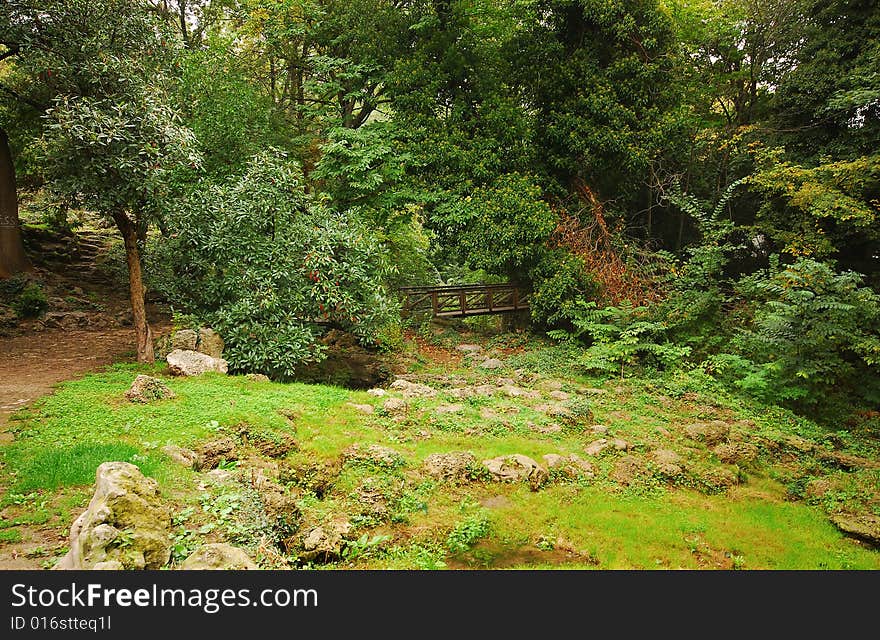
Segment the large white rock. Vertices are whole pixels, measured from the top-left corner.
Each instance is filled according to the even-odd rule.
[[[70,549],[54,568],[58,569],[159,569],[167,563],[170,557],[171,512],[161,499],[156,481],[145,477],[135,465],[126,462],[115,461],[102,463],[97,469],[95,492],[85,512],[76,519],[70,529]]]
[[[221,358],[216,358],[196,351],[176,349],[167,355],[166,360],[173,375],[194,376],[201,375],[207,372],[213,371],[226,374],[228,370],[228,364],[226,360]]]

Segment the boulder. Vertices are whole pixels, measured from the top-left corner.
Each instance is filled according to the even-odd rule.
[[[436,415],[452,414],[461,413],[464,409],[464,405],[460,404],[443,404],[436,407],[434,411]]]
[[[369,415],[374,413],[374,406],[367,404],[347,403],[347,405],[357,410],[358,412]]]
[[[720,420],[716,420],[708,423],[696,423],[685,426],[684,430],[687,437],[695,441],[704,442],[708,445],[714,445],[726,439],[730,431],[730,426],[725,422]]]
[[[479,363],[480,368],[492,370],[499,369],[504,367],[504,363],[500,360],[493,358],[489,358]]]
[[[255,570],[259,568],[243,549],[224,543],[211,543],[202,545],[186,558],[180,566],[180,570]]]
[[[365,462],[384,467],[395,467],[404,464],[404,459],[398,452],[388,447],[376,444],[364,445],[355,443],[346,449],[343,453],[343,459],[346,461]]]
[[[166,565],[170,557],[171,511],[161,500],[157,481],[145,477],[135,465],[126,462],[115,461],[102,463],[97,469],[95,491],[85,512],[76,519],[70,530],[70,549],[54,568],[60,569],[158,569]]]
[[[455,347],[456,351],[467,353],[471,353],[471,354],[480,352],[483,350],[482,346],[474,344],[460,344]]]
[[[166,360],[173,375],[192,376],[197,376],[209,372],[215,372],[226,374],[228,370],[228,364],[226,360],[214,358],[210,356],[196,351],[175,349],[166,356]]]
[[[548,394],[550,398],[559,401],[566,401],[570,399],[570,394],[560,390],[553,390]]]
[[[256,373],[249,373],[245,375],[245,379],[251,382],[270,382],[270,378],[264,374]]]
[[[410,382],[404,379],[396,379],[390,386],[391,389],[401,391],[405,398],[424,397],[430,398],[437,396],[437,391],[429,386],[423,384]]]
[[[869,514],[856,515],[848,514],[841,514],[833,517],[831,520],[836,527],[845,534],[858,538],[876,546],[880,546],[880,516]]]
[[[197,465],[198,457],[195,451],[175,445],[168,445],[161,448],[162,452],[169,456],[173,461],[185,467],[192,468]]]
[[[615,464],[614,468],[609,475],[609,479],[623,486],[628,486],[632,484],[641,476],[646,475],[646,470],[642,460],[633,456],[626,455],[620,458]]]
[[[155,400],[175,398],[175,394],[163,381],[157,378],[145,375],[137,375],[130,388],[125,393],[125,397],[132,402],[147,403]]]
[[[423,466],[426,472],[433,477],[445,480],[462,480],[467,479],[470,469],[475,466],[477,461],[475,457],[472,453],[464,451],[456,451],[458,452],[440,453],[432,454],[426,457],[423,463]]]
[[[593,456],[597,456],[603,451],[610,446],[609,440],[605,438],[600,438],[590,443],[586,446],[584,450],[586,454]]]
[[[406,401],[398,398],[388,398],[383,404],[384,411],[392,415],[405,414],[408,406]]]
[[[225,344],[220,335],[210,328],[200,328],[198,335],[198,345],[196,350],[201,353],[205,354],[216,359],[221,359]]]
[[[345,536],[351,531],[351,524],[346,520],[336,520],[306,529],[301,539],[302,552],[300,556],[304,559],[328,562],[336,559],[341,556],[345,541]]]
[[[546,454],[542,456],[546,464],[548,469],[557,469],[562,468],[567,465],[568,461],[567,457],[557,454]]]
[[[205,471],[216,468],[223,461],[232,461],[237,460],[237,455],[235,451],[235,443],[232,438],[226,437],[207,442],[197,447],[195,451],[197,456],[195,468],[198,470]]]
[[[510,482],[527,481],[533,489],[539,488],[548,478],[548,472],[535,461],[527,456],[520,454],[505,455],[491,459],[485,460],[482,463],[496,481]]]
[[[758,448],[752,444],[744,442],[733,442],[731,443],[720,444],[713,448],[713,452],[722,463],[731,464],[748,464],[753,462],[758,458],[759,452]]]
[[[171,337],[171,346],[172,350],[182,350],[195,351],[197,346],[199,336],[196,331],[189,329],[183,329],[174,332]]]
[[[670,477],[675,477],[681,474],[683,470],[681,465],[682,459],[676,452],[668,449],[660,449],[652,452],[650,458],[656,467],[658,472],[662,475]]]
[[[526,389],[515,385],[505,385],[501,388],[503,393],[509,397],[516,398],[533,399],[537,399],[541,397],[541,393],[538,391]]]
[[[376,397],[381,397],[386,396],[388,392],[384,389],[376,387],[378,388],[372,388],[367,391],[368,395]]]

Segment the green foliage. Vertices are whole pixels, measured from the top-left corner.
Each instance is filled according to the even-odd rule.
[[[40,316],[45,312],[48,306],[48,302],[41,285],[35,282],[27,282],[11,301],[11,306],[19,318],[31,318]]]
[[[534,290],[530,298],[530,311],[532,320],[543,326],[567,329],[572,329],[572,322],[579,300],[597,299],[600,291],[599,285],[591,275],[582,259],[567,252],[558,251],[549,253],[533,273]]]
[[[874,403],[880,398],[880,387],[877,383],[876,368],[880,362],[880,296],[862,284],[862,276],[853,272],[836,272],[831,265],[804,258],[784,267],[775,259],[770,268],[740,281],[739,289],[746,298],[756,300],[752,325],[741,333],[735,342],[756,367],[739,384],[749,391],[766,399],[793,400],[804,406],[822,405],[831,396],[844,390]]]
[[[578,314],[572,319],[573,331],[551,330],[547,334],[556,339],[585,341],[589,345],[581,360],[581,365],[588,370],[610,373],[618,372],[624,377],[626,367],[641,364],[663,368],[675,366],[690,353],[690,348],[673,344],[665,335],[667,327],[662,323],[646,319],[647,308],[627,306],[598,308],[595,302],[580,301],[572,307]]]
[[[556,217],[548,205],[540,199],[541,194],[532,177],[517,174],[500,175],[490,186],[478,189],[466,197],[447,202],[436,211],[431,222],[439,234],[455,247],[459,261],[473,268],[521,279],[538,263],[546,250],[545,244],[556,223]]]
[[[300,364],[321,360],[323,350],[317,339],[328,325],[349,331],[365,342],[375,342],[378,330],[392,320],[394,309],[382,283],[388,268],[382,249],[365,225],[351,216],[341,216],[313,202],[303,191],[298,166],[279,153],[264,153],[254,158],[244,174],[233,180],[211,186],[187,199],[175,221],[173,235],[162,249],[172,271],[163,286],[170,300],[184,312],[198,316],[222,335],[227,345],[224,355],[234,370],[261,372],[278,379],[290,379]]]
[[[446,548],[453,554],[459,554],[467,552],[478,540],[487,536],[491,530],[491,524],[485,515],[481,513],[470,517],[457,523],[446,539]]]

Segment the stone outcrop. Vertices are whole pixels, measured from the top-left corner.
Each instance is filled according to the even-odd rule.
[[[101,464],[97,469],[95,492],[85,512],[76,519],[70,529],[70,549],[54,568],[60,569],[158,569],[166,565],[170,557],[171,512],[161,499],[156,481],[145,477],[135,465],[125,462],[114,461]]]
[[[532,488],[536,489],[543,485],[548,477],[547,471],[534,460],[527,456],[520,454],[512,454],[485,460],[482,463],[496,481],[507,482],[528,481]]]
[[[155,400],[175,398],[175,394],[163,381],[157,378],[145,375],[137,375],[130,388],[125,392],[125,396],[130,402],[147,403]]]
[[[472,453],[463,451],[458,452],[440,453],[432,454],[426,457],[423,463],[423,466],[426,472],[433,477],[445,480],[462,480],[467,479],[469,471],[475,466],[477,461],[475,457]]]
[[[255,570],[259,568],[243,549],[224,543],[211,543],[202,545],[186,558],[180,566],[181,570]]]
[[[196,350],[200,352],[216,359],[222,358],[224,346],[224,342],[219,334],[212,329],[203,327],[199,330],[198,337],[198,344]]]

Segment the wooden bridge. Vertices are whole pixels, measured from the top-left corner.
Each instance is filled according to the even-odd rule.
[[[457,317],[514,312],[529,309],[528,294],[522,291],[514,284],[500,284],[484,285],[475,285],[404,287],[399,290],[404,295],[403,308],[404,316],[430,313],[436,317]]]

